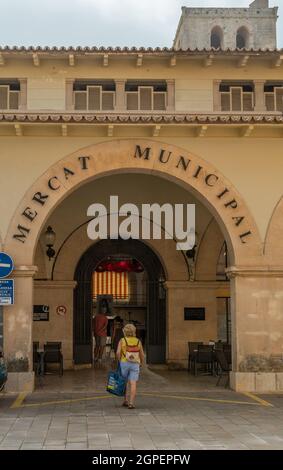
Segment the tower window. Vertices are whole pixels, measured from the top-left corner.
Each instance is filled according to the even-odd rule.
[[[221,48],[223,48],[223,33],[221,28],[217,26],[218,27],[214,27],[211,32],[211,47],[216,49]]]
[[[236,48],[241,49],[248,48],[249,46],[249,33],[245,27],[242,27],[238,29],[236,39]]]

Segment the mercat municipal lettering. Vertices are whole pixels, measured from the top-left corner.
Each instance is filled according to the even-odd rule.
[[[246,244],[253,232],[248,228],[246,217],[241,212],[241,208],[237,200],[232,191],[223,185],[220,177],[216,174],[208,172],[205,168],[194,162],[193,157],[185,157],[162,148],[161,147],[156,154],[150,146],[146,147],[136,144],[133,149],[130,158],[144,161],[144,167],[146,168],[148,162],[156,158],[161,165],[161,169],[170,162],[181,172],[185,172],[188,177],[188,183],[192,180],[198,180],[201,185],[211,190],[211,197],[217,200],[222,207],[229,212],[238,237],[242,244]],[[95,155],[91,156],[81,156],[77,157],[67,165],[64,162],[60,172],[50,177],[45,184],[45,188],[40,188],[32,195],[30,203],[21,213],[13,237],[14,240],[24,244],[30,235],[33,228],[36,228],[36,223],[39,213],[45,209],[47,202],[52,194],[60,190],[65,190],[64,184],[67,180],[70,185],[74,176],[79,172],[85,172],[88,178],[91,176],[89,163],[91,159],[95,159]]]

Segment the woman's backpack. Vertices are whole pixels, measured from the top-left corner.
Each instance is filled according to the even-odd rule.
[[[133,363],[140,363],[140,341],[138,340],[137,344],[133,346],[129,345],[126,339],[126,337],[124,337],[124,338],[126,345],[126,352],[125,356],[127,361]]]

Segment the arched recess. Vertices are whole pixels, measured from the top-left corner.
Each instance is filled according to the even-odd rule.
[[[198,252],[196,262],[196,280],[199,281],[205,280],[208,281],[216,281],[216,268],[219,255],[222,246],[224,241],[223,236],[215,219],[212,219],[207,228],[201,241]]]
[[[82,251],[86,251],[93,245],[93,241],[88,238],[85,225],[75,230],[68,240],[62,247],[54,265],[52,276],[52,279],[57,281],[62,280],[69,280],[73,279],[76,267],[82,254]],[[151,250],[152,250],[161,261],[167,280],[188,280],[188,267],[181,252],[176,250],[176,242],[173,240],[168,240],[163,239],[159,240],[147,240],[143,242]]]
[[[166,299],[164,295],[160,295],[160,278],[165,279],[165,274],[160,260],[152,250],[145,244],[138,240],[102,240],[94,244],[82,255],[76,268],[74,279],[78,284],[74,292],[74,360],[76,364],[92,362],[92,339],[91,330],[92,308],[92,275],[96,267],[100,261],[108,256],[120,254],[125,254],[135,257],[144,267],[147,273],[148,280],[147,291],[147,338],[146,343],[147,361],[152,364],[165,363],[166,357]]]
[[[237,30],[236,37],[236,48],[241,49],[247,49],[251,48],[250,34],[249,30],[246,26],[242,26]]]
[[[215,48],[216,49],[221,48],[219,49],[224,49],[224,40],[223,31],[221,27],[219,26],[214,26],[211,31],[210,40],[210,44],[211,48]]]
[[[174,182],[190,191],[208,208],[219,224],[227,241],[233,263],[237,264],[252,265],[260,261],[262,253],[262,248],[259,233],[253,217],[240,194],[228,180],[208,162],[179,147],[155,141],[140,139],[127,139],[103,142],[86,148],[81,149],[59,161],[45,172],[29,189],[20,203],[10,223],[5,242],[5,249],[13,255],[17,265],[33,266],[37,242],[45,222],[58,205],[70,194],[85,183],[108,174],[137,172],[153,174]]]
[[[266,262],[269,264],[278,265],[276,266],[283,265],[283,252],[281,243],[277,241],[282,239],[283,227],[283,195],[274,209],[274,210],[269,223],[266,235],[264,247],[264,254],[266,258]]]

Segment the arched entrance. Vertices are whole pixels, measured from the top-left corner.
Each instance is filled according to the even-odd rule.
[[[164,363],[166,359],[166,302],[165,291],[160,283],[160,279],[165,279],[164,271],[161,262],[155,253],[145,244],[137,240],[105,240],[98,242],[89,248],[82,256],[77,266],[75,273],[75,279],[77,286],[74,292],[74,360],[75,364],[86,363],[92,363],[92,335],[91,331],[92,307],[92,276],[96,267],[101,261],[109,256],[117,255],[122,253],[130,255],[139,261],[144,267],[147,273],[146,318],[146,351],[147,363],[156,364]],[[162,288],[162,296],[160,291]]]
[[[12,255],[18,268],[14,273],[17,277],[16,294],[21,307],[21,315],[19,315],[17,306],[11,307],[4,323],[6,356],[20,355],[27,358],[28,370],[32,369],[32,325],[31,314],[33,306],[33,278],[36,268],[33,264],[38,239],[45,223],[59,204],[81,186],[104,176],[125,173],[129,176],[134,173],[154,175],[175,183],[185,189],[189,190],[213,215],[221,230],[227,243],[231,258],[231,264],[237,266],[231,270],[232,276],[231,288],[232,323],[243,331],[246,327],[244,317],[240,316],[235,320],[239,304],[239,296],[242,284],[238,279],[244,267],[249,274],[248,266],[257,266],[261,264],[262,248],[256,224],[245,202],[233,185],[208,162],[176,146],[148,140],[135,140],[130,139],[104,142],[78,151],[60,161],[43,174],[26,193],[12,219],[5,241],[4,249]],[[252,347],[249,342],[242,342],[235,328],[232,333],[233,353],[233,367],[235,371],[239,370],[239,365]],[[168,301],[172,308],[177,299],[184,298],[186,292],[191,289],[190,281],[176,282],[173,277],[167,285],[171,292]],[[13,329],[21,332],[14,341]]]

